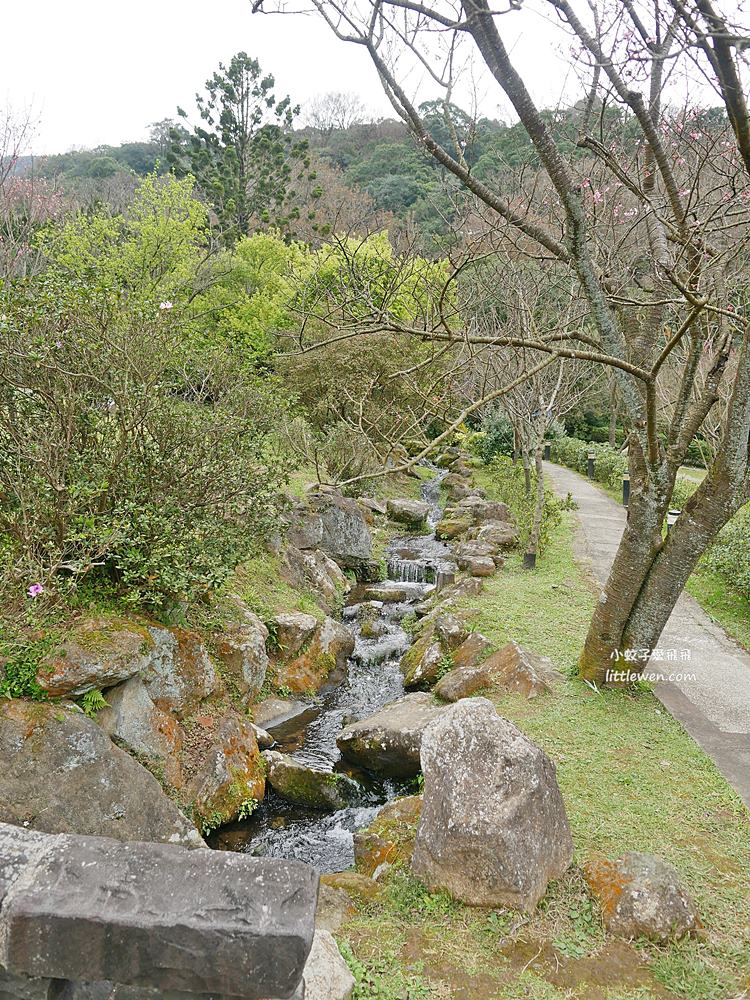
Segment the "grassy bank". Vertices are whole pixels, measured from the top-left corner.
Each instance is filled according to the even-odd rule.
[[[750,921],[746,891],[750,876],[750,824],[746,810],[707,757],[648,692],[598,694],[572,676],[595,596],[588,579],[573,559],[573,517],[566,514],[534,573],[525,572],[515,554],[497,576],[486,581],[484,595],[465,603],[475,614],[472,622],[499,646],[511,637],[552,659],[569,678],[558,695],[527,701],[515,696],[495,699],[499,710],[542,746],[556,763],[576,845],[575,864],[530,918],[504,911],[475,910],[452,902],[446,895],[429,893],[403,868],[390,871],[379,899],[365,907],[340,930],[339,939],[351,950],[361,998],[460,998],[464,1000],[562,1000],[645,1000],[649,998],[727,1000],[750,988]],[[700,939],[662,948],[643,942],[629,944],[604,935],[598,912],[590,900],[577,865],[593,854],[616,856],[626,850],[646,850],[662,856],[677,868],[699,904],[706,931]],[[478,476],[492,496],[492,483],[481,470]]]

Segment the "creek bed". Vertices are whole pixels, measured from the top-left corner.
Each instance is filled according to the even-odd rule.
[[[379,586],[406,591],[405,599],[391,602],[367,602],[369,615],[361,617],[363,586],[351,591],[342,617],[355,636],[355,648],[342,681],[323,689],[304,712],[269,729],[276,741],[274,748],[318,770],[344,772],[361,784],[362,794],[358,804],[333,812],[320,812],[289,802],[269,788],[264,800],[250,819],[221,829],[210,838],[211,847],[269,857],[295,858],[313,865],[321,874],[348,870],[353,865],[353,833],[369,823],[383,804],[413,789],[413,783],[383,779],[343,761],[335,740],[346,724],[365,718],[404,694],[403,677],[398,663],[411,642],[400,622],[425,597],[451,568],[449,548],[434,538],[434,528],[440,516],[440,484],[446,472],[435,470],[435,475],[422,484],[422,497],[429,505],[428,534],[393,538],[387,553],[388,579]],[[363,620],[368,621],[367,635],[362,634]]]

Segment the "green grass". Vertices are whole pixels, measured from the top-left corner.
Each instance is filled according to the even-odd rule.
[[[339,934],[356,957],[363,983],[371,975],[376,986],[356,997],[449,997],[495,1000],[581,998],[588,1000],[641,1000],[672,997],[687,1000],[730,1000],[750,988],[750,823],[746,809],[713,764],[648,691],[597,693],[572,675],[595,599],[594,589],[573,556],[573,518],[568,513],[540,559],[536,572],[523,571],[519,554],[510,556],[503,570],[485,582],[484,594],[464,603],[476,612],[472,623],[499,646],[511,638],[551,658],[566,677],[558,693],[529,701],[517,696],[496,697],[497,708],[546,750],[556,765],[576,845],[574,864],[529,919],[504,911],[473,910],[427,890],[405,870],[394,870],[385,877],[382,897],[347,923]],[[614,857],[628,850],[650,851],[674,864],[697,901],[705,927],[702,937],[663,948],[642,941],[631,945],[606,936],[577,866],[594,853]],[[477,477],[493,496],[492,484],[482,473]],[[426,980],[433,991],[424,994]]]
[[[698,602],[708,615],[745,649],[750,650],[750,601],[743,595],[734,590],[722,575],[700,568],[692,574],[688,581],[686,589]]]

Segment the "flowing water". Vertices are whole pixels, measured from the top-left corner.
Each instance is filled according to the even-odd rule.
[[[335,741],[344,725],[371,715],[384,705],[405,694],[399,662],[410,643],[409,634],[400,626],[403,618],[436,587],[451,581],[454,569],[447,546],[435,539],[433,530],[440,516],[440,484],[446,472],[434,470],[435,475],[421,486],[423,498],[429,505],[429,533],[394,539],[387,554],[387,580],[381,585],[405,592],[405,599],[392,602],[362,602],[364,586],[352,590],[342,617],[355,636],[355,647],[344,679],[338,684],[322,690],[303,712],[269,730],[276,740],[274,748],[320,770],[345,772],[359,781],[363,792],[359,804],[329,814],[286,802],[269,787],[266,798],[250,819],[219,831],[210,841],[213,847],[258,855],[299,859],[310,863],[322,873],[341,871],[353,865],[353,832],[367,825],[385,802],[408,791],[407,784],[381,779],[342,760]],[[367,622],[366,635],[362,634],[363,622]]]

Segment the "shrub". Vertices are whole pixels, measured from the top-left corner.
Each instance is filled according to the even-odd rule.
[[[513,428],[508,418],[502,411],[494,410],[485,417],[482,427],[484,436],[480,444],[480,453],[482,458],[486,463],[490,463],[492,459],[499,455],[511,457],[513,453],[514,445],[514,433]]]
[[[248,374],[225,349],[193,349],[169,310],[160,310],[158,301],[131,305],[120,291],[99,290],[52,273],[4,292],[0,300],[0,526],[5,582],[22,593],[30,583],[42,583],[47,591],[75,588],[85,579],[101,577],[127,601],[158,606],[175,599],[189,599],[219,584],[276,517],[286,470],[273,445],[285,403],[276,383]]]

